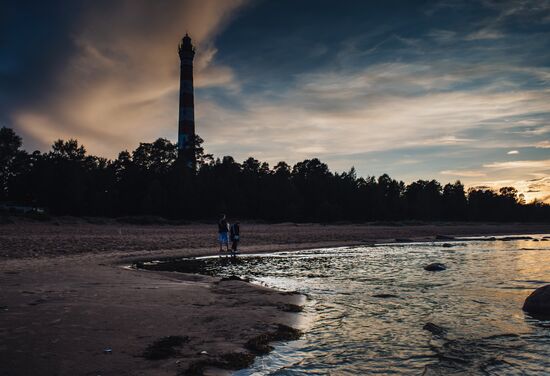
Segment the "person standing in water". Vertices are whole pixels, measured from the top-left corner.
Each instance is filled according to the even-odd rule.
[[[225,214],[222,214],[219,221],[218,222],[218,239],[220,247],[219,252],[223,252],[223,246],[225,243],[226,249],[226,251],[229,252],[228,229],[228,225]]]
[[[232,244],[232,251],[233,255],[236,255],[239,241],[240,239],[240,229],[239,222],[237,221],[232,225],[230,227],[230,237]]]

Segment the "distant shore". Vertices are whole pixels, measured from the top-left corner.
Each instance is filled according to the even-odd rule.
[[[28,375],[40,370],[41,375],[107,374],[128,375],[166,375],[191,374],[196,371],[214,372],[210,365],[236,368],[246,366],[251,359],[245,345],[250,340],[277,330],[278,324],[296,326],[299,315],[284,309],[290,305],[303,305],[303,297],[284,293],[238,281],[221,281],[217,278],[176,273],[129,270],[121,267],[139,259],[217,254],[216,226],[212,224],[164,225],[137,225],[107,221],[97,224],[74,218],[59,218],[46,222],[19,220],[0,226],[0,316],[3,324],[0,330],[0,355],[9,375]],[[400,241],[427,241],[455,236],[475,236],[533,234],[550,234],[550,224],[431,223],[401,224],[347,224],[333,225],[285,223],[281,224],[260,224],[241,221],[242,249],[244,253],[287,251],[300,249]],[[143,357],[149,346],[168,336],[177,336],[182,343],[171,350],[174,354],[159,360],[148,360]]]

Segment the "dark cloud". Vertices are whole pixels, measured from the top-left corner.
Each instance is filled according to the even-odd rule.
[[[3,122],[7,121],[6,116],[17,106],[22,103],[34,103],[43,99],[43,95],[52,87],[58,74],[63,68],[67,59],[75,53],[76,47],[71,37],[71,32],[79,21],[82,8],[80,2],[52,1],[14,1],[3,3],[0,13],[0,111]]]

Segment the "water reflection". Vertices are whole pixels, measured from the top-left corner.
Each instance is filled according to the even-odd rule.
[[[196,261],[194,268],[208,274],[241,275],[280,289],[296,290],[306,294],[312,299],[305,312],[315,318],[303,339],[277,348],[272,354],[258,359],[253,368],[236,375],[389,374],[461,375],[469,374],[512,375],[544,375],[550,370],[550,323],[529,318],[521,310],[523,300],[533,289],[550,281],[550,244],[529,240],[508,241],[493,241],[450,242],[445,248],[439,243],[387,245],[314,250],[292,253],[242,257],[233,262],[210,259]],[[427,272],[422,267],[433,262],[446,263],[447,271]],[[442,331],[430,331],[422,328],[429,322]]]

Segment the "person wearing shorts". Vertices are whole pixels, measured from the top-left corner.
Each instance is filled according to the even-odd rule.
[[[225,243],[226,249],[226,251],[229,252],[228,225],[225,214],[222,214],[220,219],[218,222],[218,239],[220,247],[219,251],[223,253],[223,246]]]

